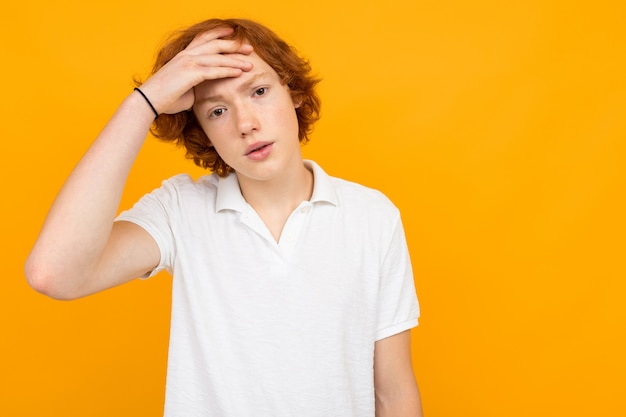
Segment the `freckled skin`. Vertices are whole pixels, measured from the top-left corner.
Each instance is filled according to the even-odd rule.
[[[194,109],[200,123],[219,155],[236,171],[240,181],[269,181],[278,176],[288,175],[293,169],[300,170],[302,166],[302,157],[298,135],[298,123],[294,104],[288,87],[281,84],[278,74],[266,63],[254,53],[245,58],[254,65],[252,70],[243,74],[239,77],[204,82],[195,88],[196,102]],[[258,147],[262,148],[255,152],[250,152]]]

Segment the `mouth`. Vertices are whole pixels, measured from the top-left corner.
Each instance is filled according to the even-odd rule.
[[[246,151],[245,155],[248,156],[255,153],[260,151],[272,145],[272,142],[260,142],[253,144],[246,149]]]

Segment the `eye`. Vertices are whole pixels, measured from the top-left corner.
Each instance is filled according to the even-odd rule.
[[[226,109],[224,108],[217,108],[215,109],[209,113],[209,118],[217,118],[223,115],[226,111]]]
[[[268,89],[267,87],[263,87],[256,89],[254,93],[255,96],[260,96],[265,95]]]

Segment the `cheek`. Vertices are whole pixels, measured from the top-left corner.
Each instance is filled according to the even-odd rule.
[[[199,123],[199,125],[202,130],[207,138],[208,141],[211,146],[212,144],[211,136],[212,138],[212,136],[210,131],[205,124],[201,123]]]
[[[209,122],[205,121],[203,123],[199,123],[206,136],[207,136],[210,142],[214,146],[220,142],[221,138],[228,136],[229,124],[224,121],[220,120],[218,121],[213,121]]]

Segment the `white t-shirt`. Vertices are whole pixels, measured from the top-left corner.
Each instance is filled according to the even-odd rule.
[[[138,224],[151,234],[160,248],[161,262],[152,274],[164,269],[173,274],[172,312],[165,409],[166,417],[208,416],[303,417],[374,417],[373,354],[376,341],[416,326],[419,314],[410,261],[399,211],[382,193],[357,184],[328,176],[316,163],[305,161],[315,175],[312,200],[303,202],[290,216],[277,243],[257,214],[241,195],[236,175],[221,178],[212,173],[195,181],[186,175],[172,177],[117,218]]]

